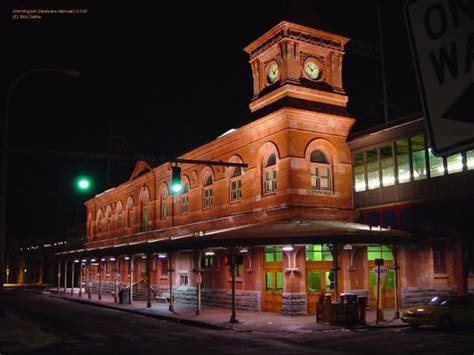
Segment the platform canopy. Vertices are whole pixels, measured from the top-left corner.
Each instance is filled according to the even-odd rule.
[[[159,238],[117,243],[93,248],[69,250],[57,253],[59,257],[81,257],[162,252],[175,251],[185,249],[196,249],[216,247],[294,244],[319,244],[323,243],[360,244],[410,244],[416,241],[413,235],[403,231],[365,225],[357,223],[323,220],[282,220],[207,231],[197,232],[192,234],[172,236]],[[152,233],[144,232],[141,235],[152,235]]]

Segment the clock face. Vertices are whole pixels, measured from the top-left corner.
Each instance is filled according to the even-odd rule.
[[[320,76],[320,69],[317,63],[313,60],[309,59],[304,62],[304,71],[308,78],[314,80],[318,79]]]
[[[279,73],[279,68],[277,63],[276,62],[272,62],[268,65],[267,70],[267,78],[269,83],[272,84],[278,79]]]

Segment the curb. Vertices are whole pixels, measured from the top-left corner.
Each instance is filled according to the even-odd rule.
[[[155,314],[147,313],[139,311],[122,308],[106,304],[102,304],[85,300],[75,299],[70,298],[59,295],[54,294],[50,294],[46,296],[62,299],[73,302],[99,307],[125,312],[166,321],[199,327],[208,329],[219,330],[224,330],[233,329],[227,327],[205,322],[201,321],[191,320],[187,319]]]

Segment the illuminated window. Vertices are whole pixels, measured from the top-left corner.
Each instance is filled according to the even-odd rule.
[[[283,255],[282,248],[269,246],[270,247],[265,247],[264,251],[265,261],[266,262],[282,262],[283,258]]]
[[[433,270],[435,274],[438,273],[445,273],[447,272],[446,265],[446,258],[445,245],[442,243],[436,243],[432,245],[433,261]]]
[[[367,170],[368,184],[368,188],[371,189],[379,188],[380,186],[379,170],[378,163],[378,155],[377,150],[375,147],[374,149],[368,150],[366,153]]]
[[[236,201],[241,200],[242,196],[242,171],[241,167],[236,167],[233,172],[233,174],[231,180],[231,185],[230,200],[232,201]]]
[[[389,186],[395,184],[395,179],[394,166],[395,168],[393,157],[393,150],[391,145],[381,146],[380,151],[381,168],[382,176],[382,186]]]
[[[402,140],[396,141],[395,145],[396,145],[397,170],[398,176],[398,183],[409,182],[411,176],[410,172],[409,153],[409,147],[407,138]]]
[[[444,175],[445,170],[442,157],[438,157],[434,155],[433,154],[431,148],[429,148],[428,151],[430,170],[430,175],[431,177],[435,177]]]
[[[383,245],[380,245],[376,246],[368,246],[367,249],[367,260],[372,261],[376,259],[393,260],[393,255],[391,251],[387,246]]]
[[[447,157],[447,168],[448,174],[451,174],[463,171],[463,167],[462,154],[460,153],[452,155],[451,155]]]
[[[187,286],[189,283],[189,278],[188,274],[181,274],[179,275],[180,279],[180,286]]]
[[[474,170],[474,149],[466,152],[466,157],[467,169],[470,170]]]
[[[273,152],[268,158],[265,165],[264,172],[264,194],[267,194],[275,192],[277,188],[277,181],[276,160],[276,156]]]
[[[364,153],[360,152],[359,153],[355,153],[353,156],[354,176],[355,190],[356,192],[361,191],[365,191],[367,187],[366,185],[365,176],[365,175]]]
[[[205,255],[202,259],[201,263],[201,267],[204,268],[208,269],[213,267],[214,263],[214,256],[210,255]]]
[[[189,196],[188,194],[189,190],[189,186],[188,184],[184,184],[180,199],[181,201],[181,214],[185,214],[188,212],[189,206]]]
[[[311,184],[313,190],[324,191],[331,191],[331,167],[329,162],[326,156],[320,150],[316,150],[311,153],[310,162],[311,160]]]
[[[102,233],[102,210],[99,209],[98,213],[97,214],[96,225],[96,229],[98,234]]]
[[[107,206],[106,213],[106,222],[107,232],[110,233],[112,228],[112,211],[110,206]]]
[[[142,223],[142,228],[143,230],[147,230],[148,229],[149,217],[149,195],[148,190],[145,190],[144,193],[142,204],[143,214]]]
[[[211,208],[213,203],[213,197],[212,182],[213,184],[212,176],[209,175],[205,181],[203,189],[203,207],[204,209]]]
[[[130,196],[127,202],[127,227],[130,228],[133,226],[133,200]]]
[[[160,216],[161,220],[166,220],[166,219],[168,215],[168,193],[166,188],[164,189],[163,190],[161,196],[161,203]]]
[[[413,179],[416,180],[426,179],[427,175],[426,174],[425,146],[424,135],[420,135],[414,136],[410,138],[411,142],[412,159],[413,173]]]
[[[117,230],[121,230],[123,226],[123,209],[122,204],[120,201],[117,206]]]
[[[306,246],[306,261],[332,261],[333,257],[328,245],[324,244],[309,244],[307,245]]]

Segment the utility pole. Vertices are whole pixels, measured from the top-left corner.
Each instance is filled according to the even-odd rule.
[[[380,57],[382,76],[383,103],[384,109],[384,117],[385,123],[388,123],[388,106],[387,89],[386,80],[385,67],[384,52],[383,41],[382,24],[382,20],[381,1],[379,0],[376,2],[377,6],[378,32],[379,36],[379,43]]]

